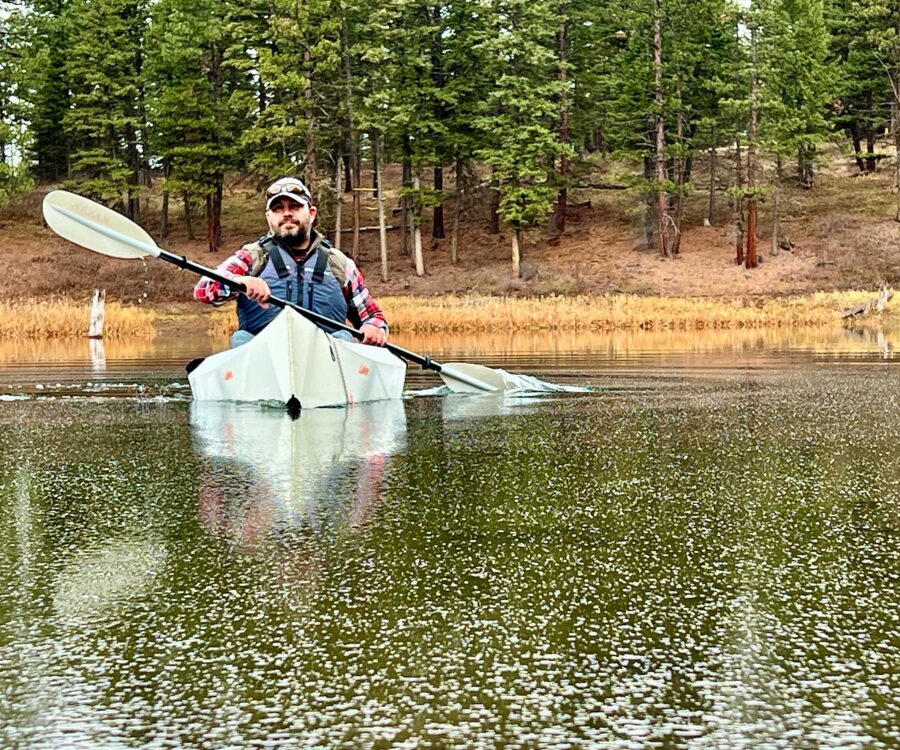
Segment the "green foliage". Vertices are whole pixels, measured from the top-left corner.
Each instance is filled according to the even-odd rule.
[[[4,205],[19,194],[30,188],[32,182],[26,155],[30,145],[30,134],[27,127],[28,117],[28,79],[22,62],[27,56],[28,52],[23,31],[28,28],[28,17],[11,9],[7,10],[0,6],[0,206]]]
[[[499,212],[502,219],[517,230],[535,225],[544,219],[552,207],[552,200],[557,191],[555,159],[568,150],[558,136],[558,104],[560,97],[560,85],[557,79],[555,54],[556,4],[547,0],[504,0],[493,5],[489,24],[485,25],[477,49],[491,62],[487,72],[494,85],[476,109],[475,123],[481,134],[482,144],[476,155],[490,167],[500,198]]]
[[[136,66],[146,21],[144,0],[73,0],[68,9],[72,31],[66,57],[66,72],[71,88],[71,108],[65,113],[63,120],[72,145],[70,155],[70,176],[83,194],[110,203],[122,200],[123,195],[137,184],[136,166],[134,162],[137,134],[141,126],[137,105],[140,89],[140,69]]]
[[[760,80],[760,141],[769,152],[785,156],[795,155],[802,150],[813,149],[829,135],[830,127],[826,119],[827,108],[835,89],[835,71],[828,62],[829,42],[822,0],[757,0],[752,9],[752,23],[757,24],[757,64]]]
[[[756,0],[748,5],[722,0],[550,0],[196,0],[27,0],[0,4],[0,140],[3,185],[22,185],[27,178],[72,180],[79,190],[113,203],[137,193],[142,169],[165,167],[168,188],[201,197],[220,193],[225,174],[236,170],[264,181],[282,174],[304,174],[322,201],[332,194],[337,154],[347,154],[354,133],[367,159],[376,136],[383,143],[386,160],[408,159],[420,174],[460,159],[468,170],[485,165],[500,196],[501,217],[516,230],[544,221],[562,182],[555,168],[563,154],[576,161],[589,150],[601,148],[653,166],[657,115],[665,124],[666,177],[638,169],[633,181],[643,196],[684,193],[687,181],[683,168],[697,151],[746,139],[752,55],[748,28],[756,28],[755,63],[758,78],[759,146],[771,156],[810,155],[835,126],[873,141],[888,125],[894,84],[900,87],[896,3],[885,0]],[[662,78],[658,104],[653,62],[653,17],[657,6],[662,20]],[[438,204],[444,196],[424,182],[418,190],[404,192],[419,208]],[[564,144],[559,124],[565,108],[571,137]]]
[[[247,89],[247,73],[238,66],[229,66],[227,54],[236,49],[221,16],[223,4],[209,0],[161,0],[154,7],[147,39],[146,89],[150,116],[153,126],[151,141],[157,156],[168,167],[166,184],[169,190],[208,196],[220,189],[225,173],[240,166],[240,153],[236,143],[246,119],[232,105]]]
[[[256,51],[258,82],[265,106],[259,106],[241,140],[242,147],[248,152],[250,168],[264,180],[288,174],[301,174],[313,183],[308,154],[314,154],[316,161],[325,160],[337,140],[338,112],[344,85],[340,68],[341,32],[341,14],[338,0],[310,0],[301,3],[294,0],[272,0],[265,29],[259,29],[263,43]]]
[[[68,12],[69,0],[58,0],[58,2],[35,2],[32,8],[23,7],[18,26],[20,55],[17,55],[15,68],[21,81],[27,82],[27,91],[23,89],[23,105],[27,108],[30,134],[28,152],[34,161],[33,173],[37,178],[58,180],[68,176],[69,162],[70,135],[65,123],[65,118],[71,107],[70,83],[66,65],[72,30]]]

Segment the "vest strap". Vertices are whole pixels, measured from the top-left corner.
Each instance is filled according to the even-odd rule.
[[[328,249],[320,246],[317,251],[317,257],[315,267],[312,276],[313,282],[320,283],[323,281],[328,264],[329,258],[329,254]]]
[[[279,243],[275,240],[271,240],[268,254],[277,273],[280,279],[287,278],[290,274],[281,255]]]

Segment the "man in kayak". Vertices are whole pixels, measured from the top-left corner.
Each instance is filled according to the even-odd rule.
[[[266,191],[266,218],[270,231],[258,241],[245,245],[216,268],[221,274],[232,277],[246,286],[246,292],[242,295],[221,282],[201,278],[194,288],[194,299],[217,306],[237,297],[239,329],[231,337],[232,348],[245,343],[262,330],[281,310],[265,303],[273,295],[340,322],[348,320],[365,335],[361,343],[382,346],[388,341],[388,327],[384,315],[366,287],[364,278],[353,260],[334,247],[312,227],[317,212],[308,189],[298,178],[286,177],[273,182]],[[335,337],[355,340],[350,333],[321,326]]]

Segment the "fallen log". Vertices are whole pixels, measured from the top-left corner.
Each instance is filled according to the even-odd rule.
[[[581,189],[615,190],[627,190],[634,186],[612,183],[581,183],[573,186],[574,188]]]
[[[873,312],[877,313],[881,313],[884,309],[887,303],[893,296],[893,291],[889,285],[885,285],[881,289],[878,296],[874,299],[864,303],[845,309],[842,313],[842,319],[863,315],[867,315]]]
[[[381,227],[377,226],[368,226],[360,227],[359,232],[379,231]],[[388,225],[384,228],[389,231],[399,229],[399,227],[395,225]],[[350,228],[342,228],[340,233],[351,233],[354,231],[352,227]]]

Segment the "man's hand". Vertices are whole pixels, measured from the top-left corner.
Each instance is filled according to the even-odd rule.
[[[236,280],[244,284],[246,288],[245,295],[250,299],[259,303],[264,307],[269,307],[266,303],[271,294],[270,289],[266,281],[260,278],[251,276],[237,278]]]
[[[388,336],[386,331],[374,325],[361,325],[360,330],[364,335],[361,343],[377,346],[383,346],[386,344]]]

